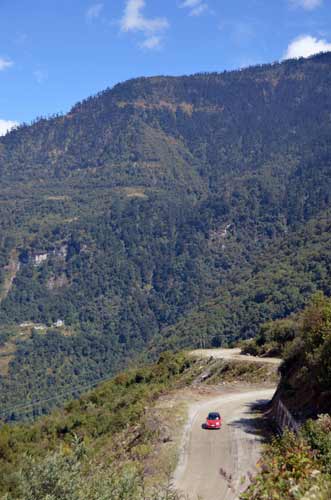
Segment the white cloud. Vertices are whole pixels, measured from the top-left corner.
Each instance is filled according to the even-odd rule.
[[[96,3],[89,7],[86,12],[86,18],[88,21],[92,21],[98,18],[100,15],[102,11],[104,6],[103,3]]]
[[[124,14],[121,20],[121,27],[122,31],[126,32],[133,31],[141,31],[145,33],[155,33],[163,30],[168,27],[168,23],[167,19],[162,17],[154,18],[153,19],[144,17],[141,12],[145,5],[145,0],[127,0]]]
[[[140,45],[140,47],[146,49],[151,49],[149,50],[160,48],[162,40],[163,39],[159,36],[154,35],[144,40]]]
[[[313,10],[323,4],[323,0],[290,0],[290,3],[295,6],[304,8],[306,10]]]
[[[202,0],[186,0],[180,4],[180,7],[189,9],[189,15],[192,16],[199,16],[204,12],[208,10],[209,10],[208,4]]]
[[[12,129],[18,126],[19,124],[19,123],[15,121],[7,120],[0,119],[0,136],[3,136]]]
[[[331,51],[331,43],[330,43],[323,39],[318,40],[318,39],[309,35],[301,35],[290,43],[285,54],[284,53],[283,59],[287,59],[304,57],[308,57],[318,53]]]
[[[2,71],[9,68],[9,67],[13,66],[13,62],[10,60],[5,58],[1,58],[0,56],[0,71]]]
[[[120,22],[122,32],[142,32],[146,38],[140,45],[141,48],[148,49],[154,49],[160,47],[162,40],[161,33],[169,27],[168,20],[164,17],[147,18],[143,15],[142,11],[146,5],[145,0],[127,0],[123,16]]]

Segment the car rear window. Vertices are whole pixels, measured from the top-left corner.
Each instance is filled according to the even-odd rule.
[[[220,414],[218,413],[209,413],[208,416],[208,420],[216,420],[220,419]]]

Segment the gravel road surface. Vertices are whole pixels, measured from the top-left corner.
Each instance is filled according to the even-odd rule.
[[[260,456],[264,421],[256,407],[269,401],[275,392],[275,388],[253,389],[237,387],[232,393],[225,393],[202,403],[194,403],[190,408],[189,418],[183,439],[181,456],[174,477],[174,486],[179,490],[187,495],[190,500],[237,500],[241,491],[245,490],[249,483],[249,477],[256,472],[256,464]],[[221,430],[207,430],[203,427],[208,411],[218,411],[222,414],[223,425]]]
[[[191,351],[191,354],[200,357],[212,357],[216,359],[221,359],[237,361],[243,361],[256,363],[261,364],[266,364],[279,365],[282,361],[280,358],[258,357],[240,354],[241,350],[240,348],[227,349],[225,348],[218,348],[216,349],[202,349]]]

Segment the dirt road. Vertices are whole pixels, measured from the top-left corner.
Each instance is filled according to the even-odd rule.
[[[174,486],[188,496],[190,500],[236,500],[240,493],[245,490],[249,483],[249,475],[256,473],[256,464],[260,455],[264,421],[256,407],[269,401],[273,395],[276,388],[256,390],[243,389],[238,387],[230,394],[225,394],[202,403],[195,403],[191,407],[182,447],[182,454],[174,476]],[[203,425],[208,411],[219,411],[223,419],[223,425],[221,430],[204,430]]]
[[[255,362],[253,363],[279,365],[281,362],[281,360],[277,358],[259,357],[244,355],[240,354],[241,350],[240,348],[227,349],[225,348],[219,348],[215,349],[203,349],[191,351],[191,354],[200,357],[212,357],[216,359],[221,359],[238,361]]]

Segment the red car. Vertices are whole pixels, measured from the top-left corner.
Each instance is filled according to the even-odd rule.
[[[220,429],[222,424],[222,420],[220,414],[217,412],[210,412],[207,417],[205,427],[207,429]]]

